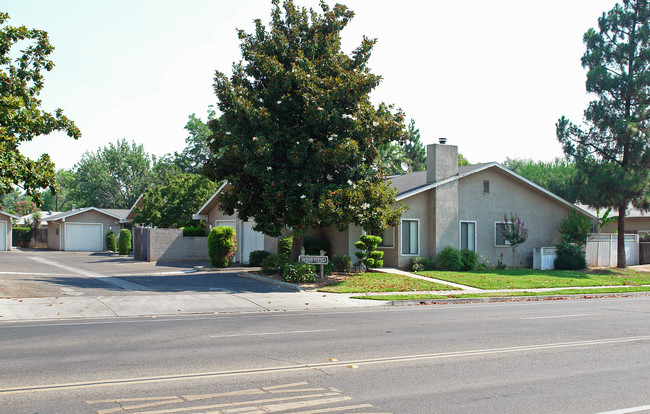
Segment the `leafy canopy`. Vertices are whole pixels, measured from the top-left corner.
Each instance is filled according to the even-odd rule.
[[[213,135],[210,145],[215,156],[209,166],[216,181],[227,180],[231,184],[220,196],[221,209],[229,215],[236,211],[241,219],[255,218],[255,230],[277,237],[286,226],[293,228],[296,235],[304,233],[307,229],[335,225],[342,230],[352,222],[370,231],[380,231],[399,220],[403,208],[392,208],[396,191],[389,188],[377,166],[380,146],[393,142],[404,143],[403,113],[383,103],[374,107],[368,94],[379,84],[381,77],[371,73],[367,65],[375,40],[364,37],[361,43],[349,56],[341,51],[341,33],[355,13],[339,3],[333,9],[321,1],[322,14],[310,9],[296,7],[293,1],[274,0],[270,28],[256,20],[254,33],[238,32],[243,61],[234,64],[231,78],[220,72],[216,73],[214,87],[222,117],[209,122]]]
[[[134,141],[129,144],[125,138],[97,150],[97,152],[86,152],[75,166],[75,188],[71,190],[71,195],[83,205],[104,208],[119,208],[126,209],[130,208],[140,195],[147,189],[151,182],[152,159],[145,151],[143,145],[136,145]]]
[[[56,191],[54,164],[48,154],[43,154],[38,160],[32,160],[20,153],[19,148],[21,143],[29,141],[40,135],[46,135],[55,131],[63,131],[76,140],[82,135],[73,122],[66,117],[61,109],[56,109],[53,114],[41,110],[40,93],[44,86],[42,71],[51,71],[55,65],[48,57],[54,49],[48,39],[47,32],[36,29],[29,29],[24,26],[14,27],[6,25],[9,15],[0,11],[0,195],[10,193],[14,186],[18,186],[31,196],[36,204],[42,203],[38,189],[47,188]],[[24,46],[22,50],[16,50],[17,45]]]
[[[570,202],[575,203],[581,200],[583,184],[579,176],[579,172],[577,166],[572,162],[557,158],[551,162],[537,161],[530,159],[520,159],[506,158],[503,165],[511,170]]]
[[[591,28],[584,35],[586,51],[582,58],[582,65],[587,71],[586,91],[596,97],[584,112],[585,126],[577,126],[563,116],[556,125],[558,140],[562,143],[565,154],[576,162],[585,183],[585,202],[596,207],[617,207],[619,211],[618,266],[625,267],[624,240],[624,219],[627,206],[631,202],[642,208],[650,208],[648,178],[650,170],[649,102],[650,82],[650,6],[647,0],[625,0],[598,19],[598,29]]]
[[[143,197],[142,208],[136,207],[136,214],[132,222],[164,228],[177,228],[189,226],[196,224],[191,215],[200,209],[204,202],[212,196],[218,187],[206,177],[196,174],[183,173],[175,175],[168,175],[166,184],[159,184],[147,190]]]

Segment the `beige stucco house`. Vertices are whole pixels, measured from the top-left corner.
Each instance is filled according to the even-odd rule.
[[[101,209],[93,207],[70,210],[44,219],[48,222],[48,248],[55,250],[70,251],[102,251],[106,250],[105,236],[109,230],[118,236],[121,229],[128,220],[124,219],[130,210],[118,209]]]
[[[529,232],[528,240],[517,248],[514,266],[532,266],[534,247],[552,247],[559,239],[557,224],[574,208],[594,220],[594,216],[495,162],[464,166],[457,166],[458,148],[452,145],[434,144],[427,147],[427,170],[389,177],[389,181],[398,190],[396,200],[409,208],[402,216],[399,224],[385,231],[383,235],[384,266],[407,267],[412,257],[434,257],[445,246],[473,249],[483,260],[495,265],[499,259],[507,265],[512,265],[512,252],[510,246],[499,235],[498,229],[504,225],[504,215],[515,214],[523,221]],[[242,223],[236,216],[226,216],[218,209],[218,193],[224,189],[224,184],[193,218],[206,220],[211,225],[231,225],[244,237],[238,236],[239,247],[243,247],[243,258],[248,259],[246,253],[255,250],[277,251],[277,240],[252,231],[253,222]],[[354,244],[364,232],[360,227],[352,226],[342,233],[333,227],[312,230],[309,234],[329,241],[331,255],[348,255],[354,258]],[[247,245],[252,240],[255,246]]]
[[[637,233],[643,236],[650,233],[650,213],[634,207],[630,205],[626,212],[625,221],[625,229],[626,233]],[[613,220],[602,227],[599,231],[601,233],[618,233],[618,220]],[[589,206],[579,206],[594,215],[600,214],[601,217],[607,209],[605,208],[598,210]],[[617,217],[618,213],[618,209],[613,208],[609,213],[609,217]]]
[[[21,217],[2,211],[0,211],[0,251],[11,251],[12,247],[12,220],[17,220]]]

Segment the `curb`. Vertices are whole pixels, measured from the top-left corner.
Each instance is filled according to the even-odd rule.
[[[418,305],[451,304],[478,303],[509,302],[540,301],[580,299],[614,298],[619,297],[641,297],[650,296],[650,292],[630,292],[628,293],[613,293],[591,294],[557,295],[523,296],[501,297],[467,298],[433,299],[396,300],[388,302],[394,306],[408,306]]]
[[[283,287],[294,290],[300,292],[305,291],[301,287],[290,283],[269,278],[255,274],[250,273],[246,272],[237,272],[237,276],[251,279],[278,286]]]

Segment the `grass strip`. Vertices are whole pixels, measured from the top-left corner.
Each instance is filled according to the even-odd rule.
[[[334,283],[323,287],[318,290],[322,292],[339,293],[389,292],[420,291],[443,290],[457,290],[457,288],[442,284],[401,275],[384,273],[370,273],[359,273],[352,276],[343,281]]]
[[[624,285],[635,286],[650,284],[650,272],[638,272],[631,269],[592,269],[578,271],[558,270],[545,271],[528,269],[507,269],[505,270],[492,270],[463,272],[441,271],[433,271],[417,272],[418,275],[434,278],[488,290],[493,289],[521,289],[592,286],[620,286]]]
[[[496,292],[474,293],[443,295],[430,294],[396,295],[372,295],[356,296],[351,298],[357,299],[380,300],[386,301],[407,300],[436,299],[465,298],[502,297],[539,296],[571,295],[578,294],[599,294],[618,293],[641,292],[646,292],[650,291],[650,286],[644,286],[640,287],[620,288],[577,289],[565,289],[552,291],[538,292],[523,291],[513,292]]]

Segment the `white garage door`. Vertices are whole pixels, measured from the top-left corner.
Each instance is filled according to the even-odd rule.
[[[103,251],[102,224],[88,224],[66,223],[65,228],[65,251]]]
[[[243,226],[242,255],[242,262],[248,265],[249,257],[250,253],[257,250],[264,250],[264,234],[253,230],[254,222],[242,222]]]
[[[7,250],[7,246],[6,242],[7,242],[6,238],[7,230],[7,222],[3,221],[0,221],[0,251],[4,251]]]

